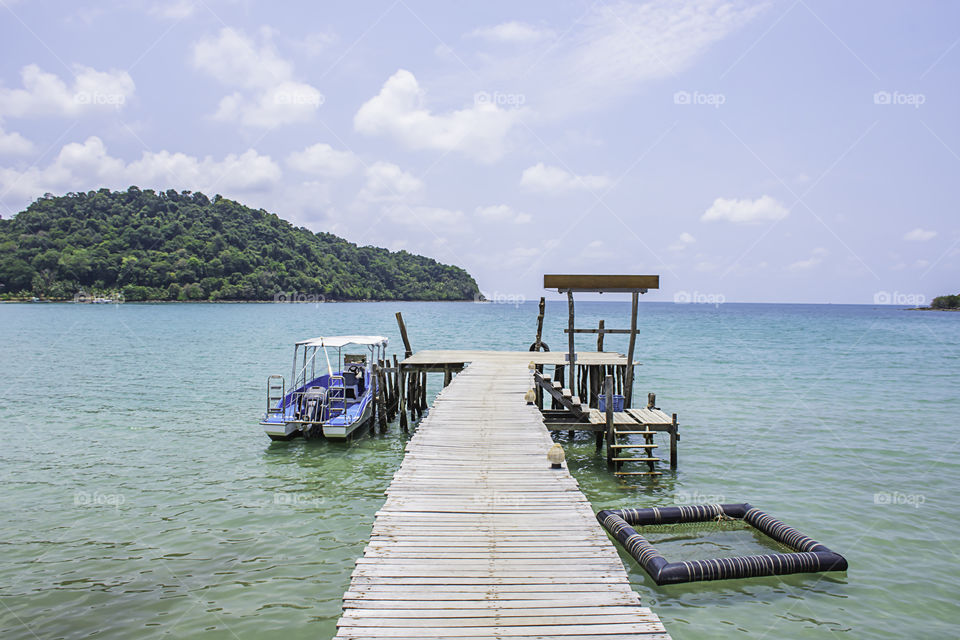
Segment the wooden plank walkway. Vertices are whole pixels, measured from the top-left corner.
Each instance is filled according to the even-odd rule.
[[[344,600],[337,638],[391,638],[395,640],[433,638],[562,638],[566,640],[633,638],[670,640],[656,614],[641,605],[617,553],[596,520],[593,509],[566,468],[551,470],[545,454],[552,443],[538,410],[525,404],[522,396],[531,385],[531,375],[521,358],[477,358],[440,393],[408,444],[406,455],[387,492],[388,498],[376,516],[371,539],[357,565]]]

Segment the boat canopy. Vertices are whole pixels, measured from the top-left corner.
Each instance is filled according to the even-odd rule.
[[[381,336],[348,335],[344,336],[332,336],[318,337],[298,342],[298,346],[324,347],[339,348],[352,344],[356,345],[379,346],[385,348],[388,342],[388,338]]]

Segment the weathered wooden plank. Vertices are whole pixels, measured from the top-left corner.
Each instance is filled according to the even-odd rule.
[[[659,288],[659,275],[604,275],[582,274],[544,274],[544,289],[557,289],[564,292],[569,291],[598,292],[632,292]]]
[[[537,408],[526,405],[522,396],[532,383],[527,363],[545,353],[515,352],[478,356],[476,351],[417,353],[400,364],[413,377],[423,368],[454,358],[473,363],[446,385],[408,443],[405,458],[386,492],[387,500],[376,515],[370,540],[353,571],[350,588],[345,594],[337,638],[565,638],[667,638],[655,614],[640,604],[618,555],[596,521],[593,510],[566,469],[550,469],[545,455],[552,442]],[[623,365],[622,355],[595,354],[598,362]],[[626,416],[631,424],[638,424],[636,417]]]

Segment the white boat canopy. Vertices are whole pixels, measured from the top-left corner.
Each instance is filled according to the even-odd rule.
[[[349,335],[343,336],[332,336],[318,337],[298,342],[297,345],[303,345],[315,347],[323,347],[340,348],[351,344],[355,345],[378,346],[385,348],[388,342],[388,338],[381,336]]]

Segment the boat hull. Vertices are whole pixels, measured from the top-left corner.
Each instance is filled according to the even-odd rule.
[[[295,423],[285,423],[277,422],[273,423],[267,422],[261,422],[265,432],[272,441],[286,441],[302,435],[299,425]]]
[[[325,438],[333,440],[345,440],[351,437],[355,433],[362,429],[368,423],[372,417],[373,409],[373,402],[367,402],[356,420],[343,424],[337,424],[333,422],[324,424],[322,428],[322,432]]]

